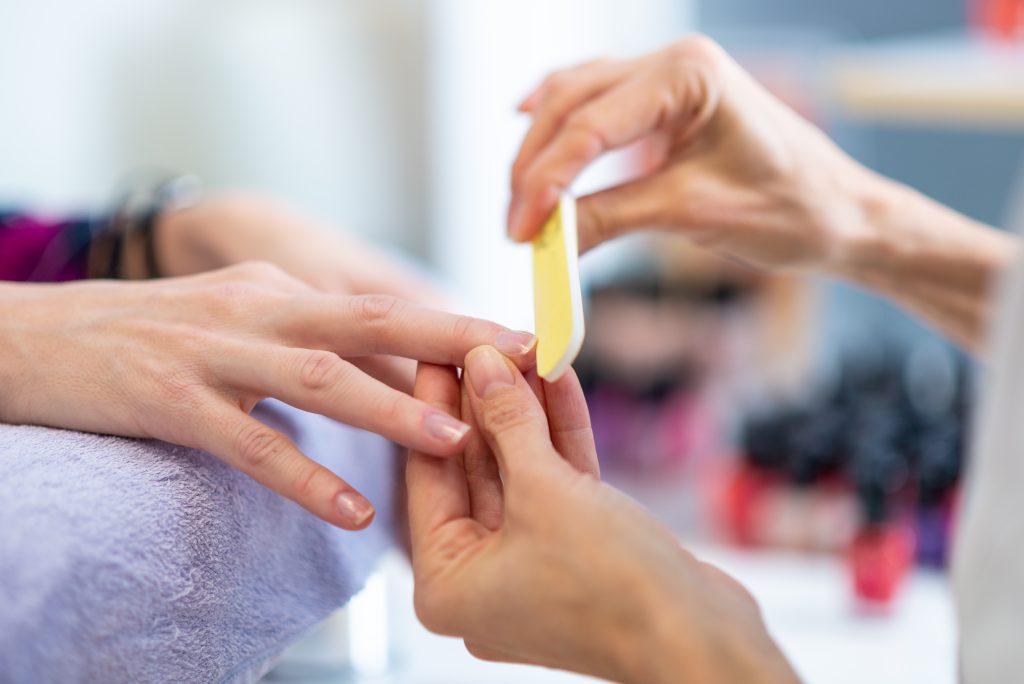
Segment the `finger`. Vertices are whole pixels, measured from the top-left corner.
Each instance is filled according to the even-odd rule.
[[[671,173],[659,173],[651,176],[634,180],[578,199],[576,206],[579,249],[581,254],[602,243],[634,230],[667,227],[666,205],[684,202],[679,196],[678,175]]]
[[[509,360],[492,347],[480,347],[470,353],[466,360],[465,382],[475,420],[497,460],[504,485],[508,487],[519,471],[526,466],[561,460],[551,458],[554,452],[549,433],[547,418],[538,400],[522,375]]]
[[[512,331],[492,322],[426,308],[386,295],[335,296],[315,294],[296,298],[292,305],[274,320],[275,329],[290,346],[330,350],[344,357],[376,355],[380,354],[398,356],[440,365],[461,366],[467,353],[472,349],[483,344],[493,345],[525,367],[532,358],[535,337],[529,333]]]
[[[524,173],[521,185],[514,194],[509,229],[513,239],[524,240],[532,238],[553,209],[560,194],[564,192],[581,171],[606,151],[623,147],[652,134],[670,121],[682,139],[688,137],[708,120],[718,101],[717,90],[712,87],[706,73],[698,68],[691,69],[669,62],[666,67],[649,69],[635,77],[624,80],[574,112]]]
[[[546,410],[552,442],[557,452],[578,471],[600,478],[600,470],[588,406],[576,373],[571,367],[556,383],[545,383]]]
[[[449,521],[470,516],[470,505],[466,479],[458,459],[440,459],[413,451],[409,455],[406,471],[406,482],[408,490],[409,518],[414,556],[433,532]],[[436,409],[457,418],[460,414],[459,407],[460,386],[454,368],[419,363],[413,396]]]
[[[380,355],[365,357],[356,357],[351,359],[351,363],[369,376],[376,379],[397,390],[407,394],[412,394],[417,366],[416,361],[400,357]]]
[[[198,446],[245,473],[268,488],[293,501],[320,518],[336,526],[350,530],[363,529],[369,525],[375,513],[373,506],[357,491],[333,472],[304,455],[288,438],[228,403],[217,401],[206,407],[203,413],[204,427]]]
[[[544,85],[543,82],[537,85],[529,94],[522,99],[516,107],[516,110],[521,113],[531,113],[539,100]]]
[[[215,362],[214,369],[228,386],[262,397],[274,397],[297,408],[329,417],[349,425],[376,433],[410,448],[437,456],[451,456],[459,453],[470,428],[450,415],[368,376],[350,363],[327,351],[245,346]]]
[[[538,153],[553,137],[569,113],[602,92],[625,76],[630,68],[629,63],[606,60],[596,60],[583,65],[551,74],[531,96],[529,100],[534,114],[533,120],[512,166],[512,187],[516,188],[522,180],[523,174]]]
[[[463,420],[472,427],[466,442],[463,453],[463,463],[468,487],[472,517],[489,530],[495,531],[501,527],[504,517],[504,501],[503,488],[497,461],[491,449],[476,424],[467,389],[464,382],[460,390]]]
[[[504,650],[486,645],[479,642],[471,641],[467,639],[464,643],[467,650],[471,655],[478,659],[489,662],[513,663],[522,664],[529,664],[528,660]]]

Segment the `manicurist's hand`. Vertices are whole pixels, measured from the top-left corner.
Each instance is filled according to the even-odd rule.
[[[288,206],[255,194],[235,192],[213,195],[190,207],[167,212],[158,219],[155,235],[159,266],[164,276],[192,275],[249,261],[269,262],[321,292],[333,294],[383,294],[438,309],[452,309],[441,290],[419,273],[390,255],[337,228]],[[416,363],[400,356],[379,356],[368,370],[373,376],[402,391],[411,392]]]
[[[497,466],[490,469],[467,451],[463,459],[439,459],[413,451],[407,467],[417,615],[431,631],[464,639],[471,653],[485,659],[546,665],[624,682],[655,684],[662,682],[791,682],[796,678],[765,630],[756,604],[736,582],[682,549],[673,534],[635,503],[598,480],[593,440],[585,401],[574,374],[534,390],[512,362],[492,348],[483,347],[467,356],[462,393],[455,369],[421,363],[414,395],[441,411],[475,422]]]
[[[695,36],[638,59],[594,62],[552,74],[520,105],[533,119],[513,167],[508,231],[517,241],[532,238],[560,195],[586,167],[609,150],[643,142],[653,162],[639,178],[578,200],[580,244],[582,251],[627,232],[645,228],[664,228],[728,256],[762,266],[801,268],[841,277],[896,299],[963,344],[974,347],[987,330],[990,290],[1000,273],[1018,257],[1018,240],[971,220],[903,186],[877,175],[850,159],[820,131],[765,90],[715,43]]]
[[[468,351],[482,343],[496,344],[525,358],[532,336],[508,331],[496,324],[432,310],[385,295],[327,295],[266,263],[249,263],[196,276],[140,282],[86,282],[63,285],[0,284],[0,421],[58,427],[116,435],[155,438],[208,451],[329,522],[348,529],[364,528],[373,517],[373,506],[339,476],[303,455],[287,438],[248,415],[258,401],[270,397],[380,434],[409,447],[443,457],[461,453],[469,427],[459,420],[372,377],[381,356],[393,356],[446,364],[460,363]]]
[[[586,249],[630,230],[657,227],[674,230],[734,256],[765,265],[815,265],[831,259],[835,250],[842,248],[842,232],[861,230],[857,192],[869,176],[819,131],[767,92],[721,49],[706,38],[687,38],[655,53],[631,60],[594,62],[555,73],[543,82],[521,105],[534,119],[513,167],[509,231],[515,239],[528,239],[536,232],[558,196],[582,170],[607,151],[645,140],[654,162],[642,178],[580,200],[578,209],[581,249]]]

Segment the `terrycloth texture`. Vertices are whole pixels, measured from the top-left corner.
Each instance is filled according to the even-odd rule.
[[[130,440],[35,427],[0,426],[0,682],[193,682],[252,681],[263,673],[272,658],[299,635],[346,602],[361,587],[381,553],[393,543],[394,460],[391,446],[382,439],[267,401],[253,414],[291,436],[306,453],[343,475],[377,504],[378,518],[367,532],[352,533],[335,529],[205,453],[151,441]]]

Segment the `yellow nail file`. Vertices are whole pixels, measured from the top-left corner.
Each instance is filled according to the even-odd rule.
[[[578,243],[575,198],[563,194],[557,207],[533,242],[533,266],[535,321],[535,330],[537,337],[537,361],[539,376],[553,383],[570,367],[581,349],[584,337],[583,305],[578,262]]]

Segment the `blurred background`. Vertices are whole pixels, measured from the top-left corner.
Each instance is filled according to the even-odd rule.
[[[982,221],[1011,228],[1024,216],[1024,2],[1011,0],[413,0],[34,0],[0,5],[0,204],[54,212],[102,208],[125,172],[153,166],[198,174],[209,190],[243,188],[265,192],[425,264],[456,295],[463,310],[519,328],[533,327],[528,251],[503,239],[509,166],[528,123],[514,106],[548,71],[599,56],[634,56],[698,29],[720,41],[778,95],[837,139],[854,157]],[[945,575],[976,374],[969,360],[898,310],[842,284],[771,277],[719,261],[676,239],[642,235],[598,250],[584,261],[588,338],[577,367],[587,388],[605,474],[667,520],[685,540],[750,584],[783,647],[809,682],[954,682],[955,634]],[[457,643],[430,637],[413,623],[404,561],[393,558],[352,606],[297,647],[271,677],[278,681],[512,682],[579,679],[472,662]],[[579,181],[583,193],[628,174],[635,159],[611,157]]]

